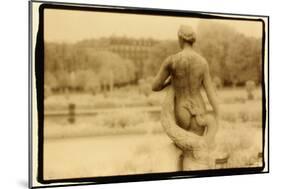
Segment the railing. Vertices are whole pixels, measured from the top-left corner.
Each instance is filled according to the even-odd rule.
[[[74,103],[75,114],[76,116],[81,115],[95,115],[99,113],[111,113],[116,111],[121,110],[136,111],[152,113],[160,113],[161,111],[161,107],[159,106],[155,107],[146,106],[148,107],[125,107],[107,108],[77,108],[77,107]],[[45,110],[44,115],[48,117],[57,116],[68,116],[72,110],[71,109],[71,104],[69,104],[67,109],[55,110]]]

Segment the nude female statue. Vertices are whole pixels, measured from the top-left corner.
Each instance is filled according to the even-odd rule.
[[[190,26],[183,25],[179,29],[178,34],[179,44],[182,50],[175,54],[168,57],[162,64],[159,71],[154,80],[152,86],[152,91],[159,91],[170,85],[174,91],[174,112],[176,124],[182,128],[199,136],[204,136],[204,139],[208,145],[213,141],[218,128],[219,107],[214,88],[213,87],[210,75],[207,61],[193,49],[193,44],[196,39],[195,34]],[[209,101],[214,111],[214,115],[207,113],[204,101],[200,92],[201,88],[205,89]]]

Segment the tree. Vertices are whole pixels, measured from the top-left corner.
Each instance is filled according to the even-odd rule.
[[[150,51],[148,55],[148,59],[144,62],[144,77],[153,76],[156,74],[160,67],[160,66],[165,59],[169,56],[178,52],[180,51],[179,46],[177,41],[162,41],[157,44],[153,46],[151,51]]]
[[[239,33],[233,28],[225,24],[214,21],[205,20],[200,22],[197,29],[198,33],[197,41],[195,44],[197,50],[205,57],[208,62],[210,66],[210,72],[213,77],[220,77],[224,83],[244,83],[248,80],[253,80],[259,82],[261,77],[261,50],[262,44],[260,39],[249,37]]]
[[[253,100],[254,98],[253,90],[255,89],[255,82],[251,80],[250,80],[246,82],[246,88],[248,99],[249,100]]]
[[[228,74],[228,68],[226,65],[226,57],[229,52],[229,45],[233,42],[233,38],[236,34],[235,30],[228,26],[221,23],[215,21],[203,20],[199,22],[197,30],[198,30],[197,39],[195,46],[199,53],[201,53],[207,61],[209,63],[211,75],[214,77],[218,77],[224,80],[229,80],[230,78]]]
[[[244,83],[248,80],[252,80],[256,82],[260,81],[261,74],[260,76],[261,70],[261,46],[262,46],[259,40],[254,38],[250,38],[245,36],[241,34],[238,35],[236,35],[235,40],[235,44],[234,42],[230,44],[229,48],[229,52],[226,59],[227,66],[229,69],[230,75],[236,75],[238,82],[242,82]]]
[[[45,71],[44,76],[44,85],[45,85],[52,90],[56,88],[57,88],[58,84],[57,80],[55,76],[52,72],[49,71]]]
[[[121,58],[120,56],[114,53],[106,51],[94,51],[89,54],[88,53],[89,57],[86,67],[94,71],[98,77],[101,83],[101,85],[110,85],[111,81],[114,85],[120,85],[129,83],[133,81],[135,76],[135,68],[131,60]]]
[[[70,85],[69,77],[69,73],[66,71],[62,70],[61,72],[60,70],[60,73],[56,75],[57,82],[57,86],[60,91],[65,92],[67,91]]]

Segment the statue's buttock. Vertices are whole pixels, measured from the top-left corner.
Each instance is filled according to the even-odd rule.
[[[204,131],[204,127],[206,124],[205,118],[206,110],[203,99],[200,92],[201,86],[202,86],[203,70],[204,63],[200,57],[192,49],[188,49],[177,54],[172,57],[172,61],[173,61],[171,70],[172,74],[172,84],[175,91],[175,117],[178,125],[184,129],[196,133],[194,134],[203,135]]]

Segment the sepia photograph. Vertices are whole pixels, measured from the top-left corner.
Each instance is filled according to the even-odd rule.
[[[161,174],[172,173],[171,176],[202,176],[221,171],[220,175],[267,172],[268,121],[267,116],[267,52],[265,40],[267,36],[266,17],[220,14],[150,10],[123,9],[103,7],[51,5],[43,7],[37,35],[35,55],[35,78],[38,112],[38,123],[34,124],[38,131],[38,147],[39,157],[33,165],[38,165],[38,178],[49,183],[71,179],[90,178],[87,182],[96,182],[95,178],[137,175],[155,175],[162,179]]]

